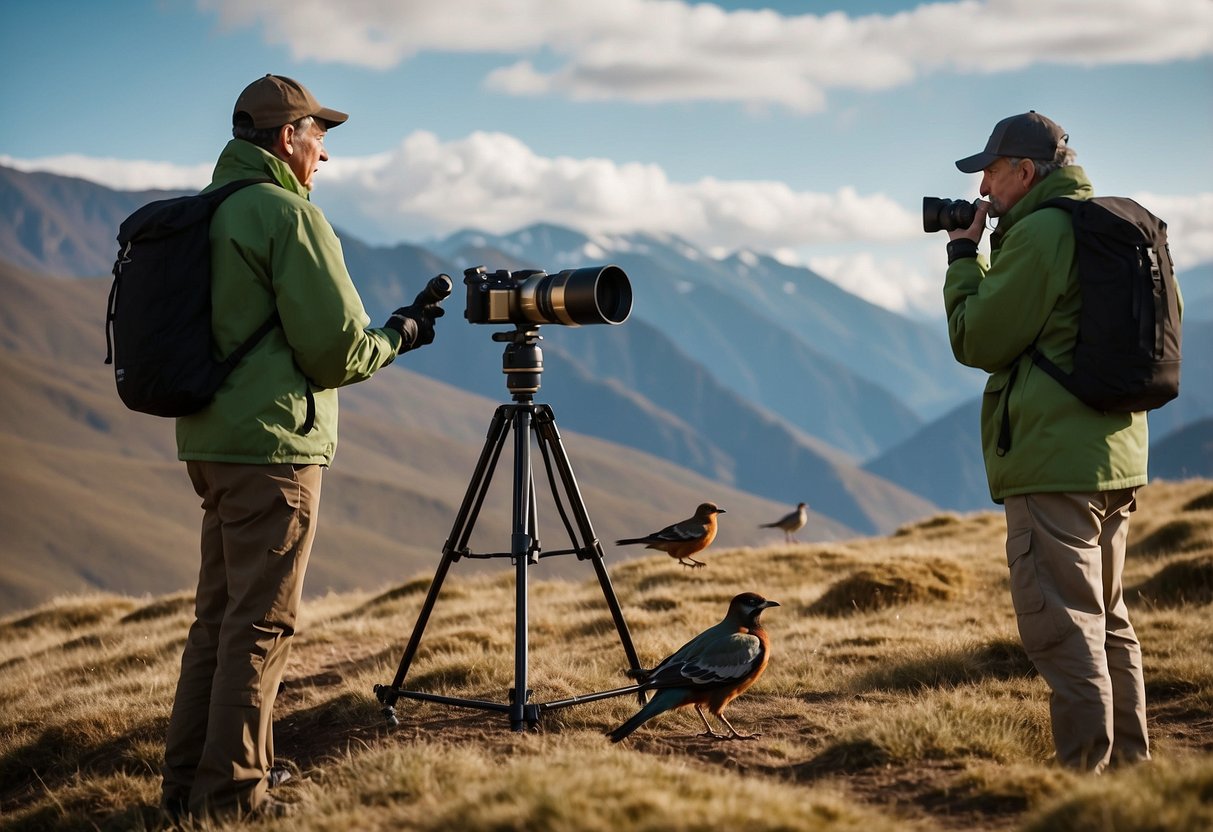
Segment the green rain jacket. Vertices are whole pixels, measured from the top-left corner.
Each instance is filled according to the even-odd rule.
[[[233,370],[211,404],[197,413],[177,419],[176,432],[179,459],[258,464],[276,463],[331,464],[337,443],[339,387],[364,380],[395,359],[401,336],[393,330],[368,327],[369,319],[345,266],[341,245],[331,227],[286,163],[251,143],[233,139],[220,154],[209,190],[235,179],[270,177],[279,184],[256,184],[234,193],[217,209],[211,224],[213,331],[218,357],[229,354],[276,310],[281,324],[270,331]],[[314,404],[314,423],[308,431],[309,387]]]
[[[991,238],[990,263],[979,257],[956,260],[948,267],[944,293],[951,345],[958,362],[990,372],[983,396],[981,422],[983,453],[992,499],[1000,504],[1007,496],[1046,492],[1093,492],[1140,486],[1147,482],[1148,432],[1146,413],[1104,413],[1084,405],[1023,353],[1035,341],[1042,352],[1066,372],[1072,371],[1080,304],[1071,216],[1058,208],[1032,209],[1053,197],[1092,198],[1094,189],[1080,166],[1067,166],[1053,172],[1030,190],[1003,218]],[[999,454],[998,444],[1004,411],[1008,411],[1011,445],[1005,454]]]

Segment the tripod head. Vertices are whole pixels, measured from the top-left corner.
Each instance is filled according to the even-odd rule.
[[[538,345],[542,338],[539,334],[539,324],[517,324],[513,332],[497,332],[492,334],[492,340],[506,343],[503,354],[503,372],[506,376],[506,386],[515,401],[520,403],[531,402],[533,395],[540,389],[540,376],[543,370],[542,350]]]

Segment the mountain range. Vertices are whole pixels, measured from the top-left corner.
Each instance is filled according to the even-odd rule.
[[[544,369],[538,400],[551,403],[562,430],[571,431],[598,452],[593,462],[622,477],[621,460],[642,469],[660,498],[628,486],[611,499],[613,518],[669,504],[667,521],[689,514],[667,496],[716,488],[770,514],[802,500],[811,504],[817,537],[884,533],[937,510],[990,508],[977,440],[976,402],[983,375],[955,364],[942,325],[905,318],[856,297],[809,270],[746,251],[719,260],[681,239],[645,234],[591,236],[549,224],[520,229],[504,236],[469,230],[424,245],[404,244],[382,248],[360,242],[355,231],[339,230],[346,261],[373,321],[408,301],[434,273],[451,273],[456,289],[432,347],[412,353],[380,379],[343,391],[342,450],[332,473],[341,478],[343,510],[357,515],[358,499],[385,483],[401,488],[374,453],[418,453],[400,504],[431,519],[458,505],[458,490],[465,482],[444,480],[444,498],[421,507],[432,469],[475,458],[494,405],[506,399],[501,345],[491,337],[504,328],[462,322],[464,268],[549,271],[614,262],[628,274],[635,301],[631,318],[621,326],[542,326]],[[90,452],[151,466],[148,481],[164,484],[175,471],[170,425],[124,412],[100,363],[107,277],[115,252],[114,234],[124,216],[151,200],[176,194],[116,191],[79,179],[0,168],[0,277],[3,278],[6,370],[0,436],[34,468],[4,484],[34,506],[56,506],[57,453]],[[1204,314],[1213,265],[1182,277],[1190,314],[1186,324],[1183,396],[1151,417],[1153,436],[1173,434],[1178,456],[1199,447],[1213,415],[1212,321]],[[380,536],[373,546],[381,560],[390,556],[385,539],[345,513],[333,525],[345,541]],[[175,522],[188,521],[194,509],[178,507]],[[4,546],[4,558],[16,557],[16,538]],[[56,425],[76,438],[66,443],[56,439]],[[421,558],[428,545],[404,546]]]
[[[102,363],[106,343],[95,312],[106,303],[107,280],[52,278],[0,265],[0,447],[6,457],[0,499],[0,615],[62,594],[101,589],[154,594],[189,588],[196,576],[200,510],[175,450],[173,422],[128,411],[114,394],[112,370]],[[324,484],[322,518],[308,578],[308,594],[396,585],[434,568],[465,494],[497,403],[410,371],[402,360],[366,382],[341,391],[341,444]],[[650,531],[690,514],[698,502],[711,498],[728,509],[718,537],[721,547],[781,543],[783,535],[757,526],[787,512],[785,504],[756,497],[642,452],[567,430],[560,431],[588,511],[611,560],[634,557],[643,550],[608,547],[605,541]],[[471,541],[473,551],[508,551],[512,475],[508,451],[498,465]],[[546,551],[568,546],[542,467],[536,462],[537,527]],[[591,579],[590,567],[571,558],[545,558],[537,568],[544,577]],[[852,537],[856,531],[815,511],[802,540]],[[493,569],[493,563],[463,560],[452,571]]]

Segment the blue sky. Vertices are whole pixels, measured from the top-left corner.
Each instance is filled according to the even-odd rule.
[[[297,77],[325,104],[352,114],[326,141],[332,160],[318,173],[313,197],[336,225],[372,243],[417,242],[470,226],[498,232],[545,220],[604,235],[638,230],[679,235],[715,253],[747,248],[805,264],[869,300],[915,315],[939,315],[944,238],[922,234],[918,217],[922,195],[975,197],[978,177],[958,173],[952,162],[981,149],[996,120],[1034,108],[1062,123],[1098,191],[1136,197],[1170,222],[1173,251],[1179,268],[1213,260],[1213,5],[1209,0],[963,0],[959,2],[731,2],[696,4],[674,0],[348,0],[135,0],[100,2],[9,0],[0,36],[0,101],[10,116],[0,130],[0,164],[79,176],[120,188],[203,186],[230,129],[231,105],[244,85],[268,71]]]

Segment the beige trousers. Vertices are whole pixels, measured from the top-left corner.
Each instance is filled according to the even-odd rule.
[[[1068,767],[1098,772],[1113,762],[1131,762],[1149,759],[1141,649],[1125,605],[1122,583],[1130,512],[1135,509],[1134,488],[1107,492],[1033,494],[1006,498],[1007,551],[1012,599],[1024,648],[1051,690],[1050,705],[1053,737],[1058,761]]]
[[[202,503],[201,564],[195,602],[195,619],[188,634],[166,740],[163,788],[165,805],[185,806],[196,815],[250,812],[265,798],[268,770],[273,762],[272,711],[288,654],[315,530],[322,471],[321,465],[250,465],[189,461],[186,468]]]

